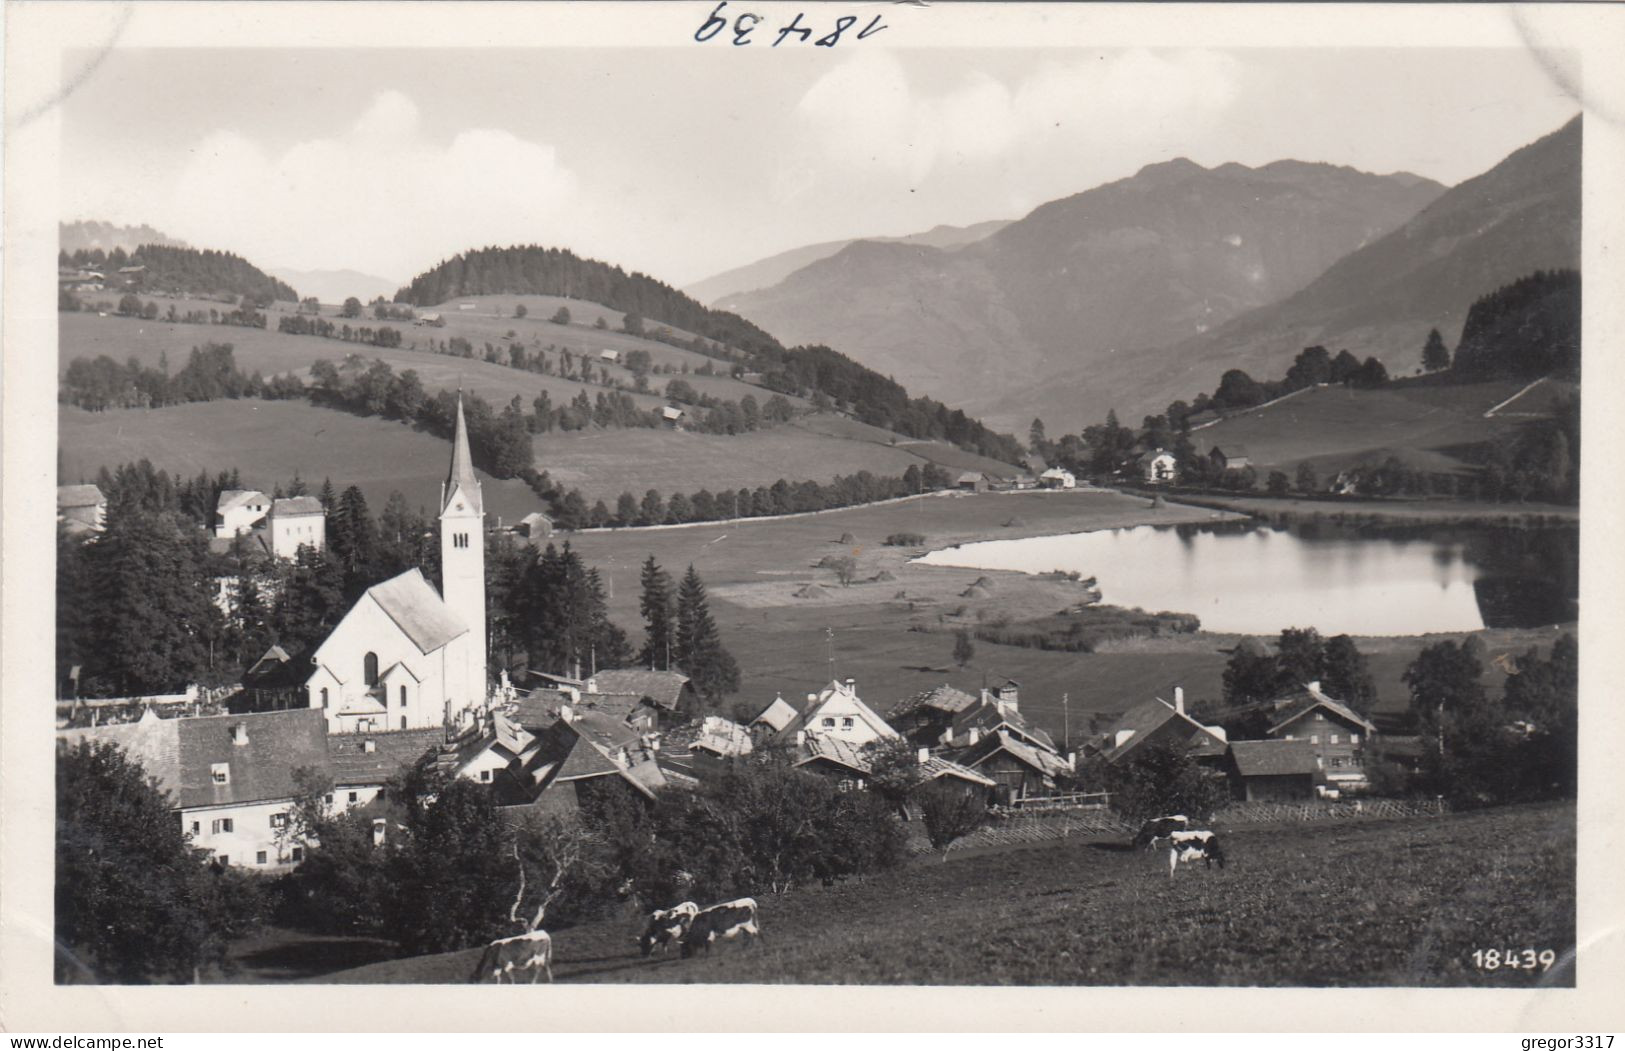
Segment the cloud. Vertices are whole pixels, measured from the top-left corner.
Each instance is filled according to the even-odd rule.
[[[403,280],[450,254],[486,244],[562,240],[561,231],[579,229],[580,181],[551,147],[496,128],[467,129],[444,142],[422,132],[417,105],[401,91],[383,91],[374,96],[364,111],[339,135],[309,139],[272,152],[240,130],[218,130],[200,140],[169,187],[150,187],[144,206],[161,227],[198,245],[226,247],[260,264],[320,268],[343,265]]]
[[[795,111],[803,134],[800,149],[788,156],[777,188],[782,198],[812,192],[811,166],[846,172],[856,169],[873,177],[913,185],[955,169],[1064,162],[1108,142],[1115,148],[1164,137],[1198,123],[1207,123],[1235,102],[1241,85],[1241,63],[1219,52],[1130,50],[1046,61],[1011,84],[980,71],[965,72],[944,88],[931,94],[912,84],[900,58],[886,51],[857,53],[822,76],[805,92]]]

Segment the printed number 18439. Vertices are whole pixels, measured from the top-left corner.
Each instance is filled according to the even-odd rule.
[[[1501,968],[1539,970],[1544,971],[1549,970],[1557,960],[1555,950],[1547,949],[1538,951],[1532,948],[1500,950],[1500,949],[1476,949],[1472,955],[1475,967],[1483,971],[1495,971]]]

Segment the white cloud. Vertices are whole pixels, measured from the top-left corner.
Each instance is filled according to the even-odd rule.
[[[447,256],[471,247],[531,241],[559,243],[580,230],[579,181],[550,145],[528,141],[507,131],[489,128],[464,130],[448,141],[435,141],[420,129],[417,105],[400,91],[381,91],[346,131],[332,137],[314,138],[271,153],[242,130],[220,130],[208,134],[192,148],[179,174],[141,189],[136,206],[156,226],[199,245],[226,247],[259,264],[317,268],[346,266],[403,280]]]
[[[900,59],[885,51],[857,53],[822,76],[802,97],[796,111],[804,132],[801,148],[787,157],[778,187],[781,198],[810,192],[812,168],[863,171],[874,177],[915,185],[943,171],[967,166],[1060,163],[1108,142],[1119,152],[1131,144],[1165,137],[1211,119],[1237,100],[1242,70],[1236,58],[1213,51],[1131,51],[1084,55],[1064,63],[1048,61],[1010,85],[979,70],[966,73],[946,89],[930,95],[911,84]]]

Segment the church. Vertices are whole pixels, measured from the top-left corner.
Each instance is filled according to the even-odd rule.
[[[417,567],[368,589],[312,655],[313,670],[304,685],[308,706],[323,711],[329,734],[463,726],[488,705],[483,513],[481,487],[473,467],[462,405],[459,397],[450,470],[443,487],[439,517],[443,590],[439,595]]]

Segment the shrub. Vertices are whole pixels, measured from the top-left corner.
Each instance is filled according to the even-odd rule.
[[[926,542],[926,537],[922,534],[910,532],[900,532],[888,535],[883,542],[885,546],[912,547],[923,546]]]

